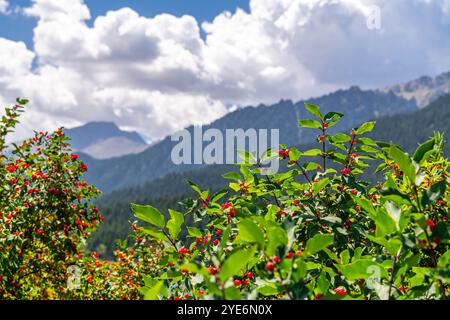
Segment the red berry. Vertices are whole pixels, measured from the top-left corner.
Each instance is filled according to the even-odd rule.
[[[213,267],[209,267],[209,270],[210,274],[214,275],[217,274],[217,269]]]
[[[436,226],[433,220],[432,219],[428,219],[427,221],[427,225],[432,229],[435,229]]]
[[[347,293],[345,289],[336,289],[335,292],[335,294],[340,295],[347,295]]]
[[[253,273],[251,272],[249,272],[246,274],[247,278],[252,278],[253,277]]]
[[[273,271],[275,266],[273,263],[269,262],[265,265],[267,266],[265,267],[267,271]]]
[[[321,135],[319,138],[320,141],[324,141],[325,140],[325,136]]]
[[[286,259],[292,259],[294,255],[295,254],[291,251],[287,254]]]
[[[234,285],[239,286],[243,283],[242,282],[241,280],[234,280]]]
[[[219,240],[217,239],[216,238],[213,242],[213,243],[215,246],[219,244]]]

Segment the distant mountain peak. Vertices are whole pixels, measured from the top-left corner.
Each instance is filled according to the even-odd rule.
[[[144,139],[136,132],[132,131],[125,131],[120,129],[114,122],[100,121],[96,121],[92,122],[89,122],[81,126],[64,130],[71,139],[71,145],[74,150],[83,152],[95,158],[99,158],[104,159],[143,151],[148,146]]]
[[[422,108],[428,105],[439,97],[450,92],[450,72],[446,72],[435,77],[423,76],[415,80],[396,85],[382,89],[381,91],[386,92],[390,91],[399,96],[408,100],[415,100],[419,108]]]

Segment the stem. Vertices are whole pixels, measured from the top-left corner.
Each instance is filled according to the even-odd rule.
[[[194,293],[192,284],[190,280],[190,275],[188,274],[186,278],[188,285],[189,289],[191,292],[194,299],[194,300],[198,300],[197,299]],[[164,234],[170,242],[175,249],[177,252],[178,250],[176,244],[170,236],[166,231],[167,230],[161,229]]]
[[[393,284],[395,273],[395,269],[397,262],[397,256],[394,256],[393,259],[393,263],[391,276],[389,282],[388,300],[391,300],[391,295]]]
[[[298,162],[297,160],[296,163],[297,166],[301,171],[303,175],[306,179],[310,185],[311,186],[312,186],[312,182],[308,176],[305,170]]]
[[[294,298],[291,293],[287,285],[288,284],[283,284],[284,289],[285,289],[288,296],[291,300],[294,300]],[[277,271],[279,275],[280,279],[282,283],[285,281],[284,277],[283,277],[281,272],[277,267]]]
[[[279,201],[275,193],[276,192],[273,192],[273,196],[275,200],[277,206],[281,208]],[[270,184],[274,184],[273,182],[268,175],[265,175],[265,177],[268,183]],[[262,168],[261,163],[260,165],[259,160],[257,166],[260,168]]]
[[[323,170],[326,171],[326,146],[325,139],[322,142],[322,150],[323,166]],[[322,126],[322,133],[324,137],[325,137],[326,131],[323,123]]]

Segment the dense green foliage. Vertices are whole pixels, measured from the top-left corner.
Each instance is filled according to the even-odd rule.
[[[450,225],[448,221],[450,194],[449,162],[443,157],[445,143],[442,135],[437,133],[415,149],[411,156],[392,143],[377,142],[366,136],[375,128],[375,122],[366,122],[345,134],[330,130],[340,122],[344,115],[334,112],[322,113],[318,106],[306,103],[306,108],[316,119],[298,121],[301,127],[313,132],[319,145],[308,150],[281,145],[279,150],[268,150],[261,160],[247,153],[239,171],[227,173],[223,177],[231,181],[227,189],[216,192],[201,189],[195,182],[187,181],[196,197],[184,199],[176,211],[169,207],[167,215],[149,204],[131,204],[134,215],[140,222],[132,224],[128,243],[121,245],[115,253],[116,261],[101,260],[98,253],[85,251],[86,240],[103,219],[92,201],[100,192],[82,179],[88,167],[72,153],[62,129],[51,134],[40,132],[14,149],[11,155],[4,156],[6,136],[14,127],[26,101],[19,100],[16,106],[8,109],[0,124],[0,294],[3,299],[312,299],[447,299],[450,292]],[[265,175],[261,165],[264,159],[277,157],[286,164],[286,169],[276,174]],[[383,181],[376,183],[363,180],[365,171],[383,173]]]
[[[248,153],[239,173],[230,173],[225,176],[235,182],[229,184],[231,197],[223,201],[227,192],[211,194],[190,183],[199,196],[182,213],[169,209],[170,219],[166,219],[160,211],[152,206],[132,205],[136,218],[146,223],[144,227],[139,229],[137,235],[141,240],[152,239],[162,244],[158,264],[144,276],[145,287],[140,289],[147,299],[204,299],[402,299],[446,299],[449,293],[450,239],[450,225],[448,221],[450,195],[448,170],[449,162],[442,157],[444,146],[443,137],[438,134],[418,147],[412,157],[393,144],[378,142],[363,136],[374,129],[375,122],[364,123],[347,134],[329,134],[328,129],[338,123],[342,115],[337,113],[322,114],[319,107],[306,103],[306,109],[315,116],[316,120],[300,121],[300,125],[317,130],[317,138],[320,148],[308,150],[282,147],[277,154],[288,163],[288,172],[262,176],[261,161]],[[384,172],[385,179],[382,183],[373,185],[360,179],[361,174],[374,159],[382,162],[375,171]],[[186,219],[191,215],[202,224],[195,227],[186,224]],[[298,162],[302,158],[317,158],[316,162]],[[190,236],[186,239],[179,236],[184,227]],[[340,165],[339,170],[329,168],[329,161]],[[295,181],[297,176],[304,176],[305,182]]]
[[[112,256],[115,240],[124,239],[128,236],[128,222],[133,219],[128,203],[150,204],[166,212],[168,208],[179,208],[178,202],[193,194],[185,180],[195,181],[200,186],[215,192],[227,186],[226,180],[221,176],[226,172],[230,171],[232,167],[224,165],[213,165],[193,171],[181,173],[172,173],[143,185],[137,187],[122,189],[103,196],[98,203],[106,218],[105,222],[93,236],[90,246],[96,250],[101,243],[106,245],[106,256]],[[376,141],[392,141],[412,154],[417,146],[417,141],[424,141],[436,131],[444,133],[450,133],[450,95],[445,95],[424,109],[412,113],[390,116],[377,119],[377,124],[373,131],[367,135]],[[307,149],[314,146],[310,144],[297,147],[301,149]],[[374,176],[370,173],[366,173],[366,178],[373,180]]]

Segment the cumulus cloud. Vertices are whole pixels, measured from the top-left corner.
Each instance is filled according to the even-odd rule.
[[[8,8],[8,1],[6,0],[0,0],[0,13],[6,13]]]
[[[0,103],[19,95],[32,99],[33,109],[26,116],[24,129],[73,125],[94,120],[109,120],[144,133],[152,139],[158,139],[188,125],[209,123],[228,112],[226,105],[235,104],[243,105],[275,102],[282,98],[300,99],[323,94],[335,89],[355,84],[367,87],[377,87],[414,78],[423,74],[433,74],[450,69],[450,40],[450,0],[250,0],[250,11],[223,12],[210,22],[200,23],[191,16],[176,17],[168,14],[145,18],[129,8],[109,12],[92,20],[89,9],[82,0],[33,0],[32,6],[24,9],[24,14],[38,18],[34,34],[34,51],[28,50],[24,44],[0,38],[0,61],[12,61],[0,64]],[[381,29],[368,29],[367,22],[373,13],[374,5],[381,10]],[[200,34],[201,27],[207,36],[203,39]]]

